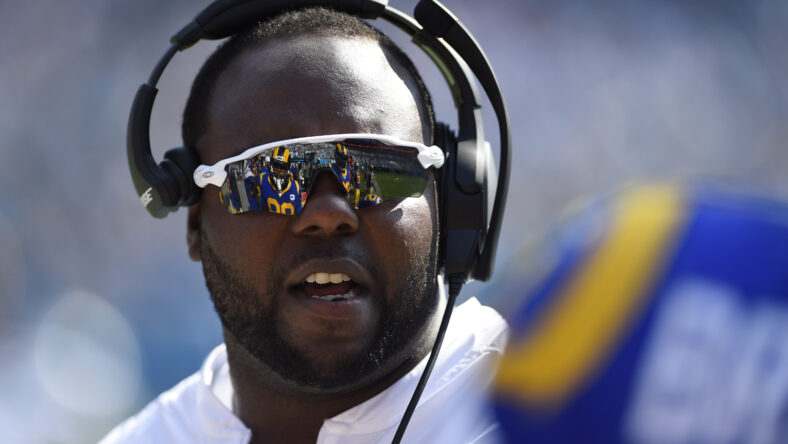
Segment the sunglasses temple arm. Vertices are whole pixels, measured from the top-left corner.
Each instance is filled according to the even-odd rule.
[[[226,179],[227,173],[224,171],[223,166],[216,165],[212,167],[204,165],[200,165],[193,173],[193,178],[198,187],[203,188],[210,184],[221,187]]]

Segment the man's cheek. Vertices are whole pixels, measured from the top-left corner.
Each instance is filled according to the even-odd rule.
[[[434,232],[433,219],[430,213],[430,206],[426,198],[423,196],[419,198],[411,198],[405,199],[396,207],[402,210],[402,215],[396,223],[393,228],[398,238],[402,240],[404,247],[410,255],[417,256],[425,256],[429,253]]]

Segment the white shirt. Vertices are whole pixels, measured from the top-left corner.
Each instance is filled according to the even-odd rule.
[[[506,339],[506,324],[498,313],[471,298],[454,310],[437,362],[404,435],[403,443],[468,443],[497,442],[497,425],[485,405],[497,360],[504,350]],[[225,347],[221,344],[211,352],[200,370],[154,400],[139,413],[114,429],[100,443],[249,443],[251,432],[232,411],[231,400],[233,395]],[[413,369],[381,393],[342,413],[324,421],[317,439],[318,444],[390,443],[426,364],[426,358]]]

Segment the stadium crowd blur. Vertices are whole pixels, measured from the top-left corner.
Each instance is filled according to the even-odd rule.
[[[205,353],[221,341],[219,322],[212,310],[199,265],[188,260],[184,241],[185,211],[162,220],[151,219],[137,200],[127,170],[125,150],[126,121],[132,96],[171,36],[198,8],[193,1],[104,0],[12,2],[0,0],[0,160],[0,354],[0,442],[90,442],[198,367]],[[633,179],[684,178],[718,181],[788,199],[788,3],[770,0],[690,0],[619,2],[494,0],[482,7],[474,0],[445,0],[482,43],[498,75],[512,116],[514,149],[511,187],[498,264],[506,264],[520,240],[554,220],[569,201],[607,191]],[[181,114],[190,81],[213,45],[204,44],[177,57],[163,79],[151,126],[158,159],[166,148],[180,145]],[[432,91],[438,116],[451,123],[455,114],[438,72],[398,34],[390,34],[414,58]],[[501,266],[490,284],[466,286],[461,296],[477,295],[490,305],[502,307],[506,277]],[[416,1],[390,1],[393,6],[410,13]],[[497,135],[488,130],[493,145]]]

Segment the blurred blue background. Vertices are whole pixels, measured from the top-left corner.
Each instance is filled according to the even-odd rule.
[[[206,353],[221,340],[220,325],[212,309],[199,265],[188,260],[185,243],[185,211],[156,221],[144,211],[133,190],[126,165],[125,126],[132,97],[166,47],[169,37],[208,1],[107,0],[0,2],[0,211],[0,442],[92,442],[167,388],[197,369]],[[633,180],[671,177],[720,181],[788,198],[788,2],[779,0],[585,1],[493,1],[445,0],[482,44],[496,69],[512,115],[514,150],[511,187],[498,261],[505,264],[522,240],[551,222],[568,202],[601,193]],[[181,112],[193,75],[216,44],[203,43],[177,56],[162,79],[153,117],[152,142],[157,159],[170,147],[180,145]],[[439,119],[456,123],[448,91],[437,72],[400,34],[391,34],[417,61],[434,96]],[[489,284],[467,285],[462,296],[475,294],[495,306],[507,305],[501,289],[508,277],[500,271]],[[487,110],[488,136],[495,146],[498,140],[492,114]],[[410,13],[416,2],[391,0],[391,5]]]

